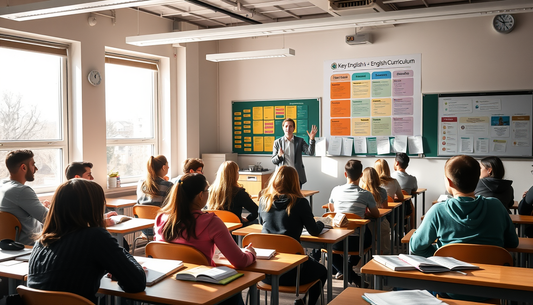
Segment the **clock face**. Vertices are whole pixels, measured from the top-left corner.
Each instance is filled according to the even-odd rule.
[[[493,26],[496,31],[507,34],[513,30],[515,25],[515,21],[513,16],[508,14],[501,14],[496,16],[495,16],[493,20]]]
[[[95,70],[94,70],[89,73],[88,78],[89,82],[94,86],[96,86],[100,84],[101,82],[101,77],[99,72]]]

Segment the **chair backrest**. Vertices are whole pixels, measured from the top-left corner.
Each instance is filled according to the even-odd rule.
[[[345,214],[347,219],[361,219],[363,218],[358,215],[353,213],[343,213]],[[323,213],[322,217],[326,217],[333,216],[333,217],[337,214],[334,212]]]
[[[240,223],[242,221],[241,220],[238,216],[233,213],[229,211],[223,210],[207,210],[207,212],[212,213],[213,213],[216,215],[224,222]]]
[[[289,236],[277,234],[259,233],[250,233],[243,238],[242,243],[243,245],[247,245],[251,243],[253,247],[269,249],[274,249],[278,252],[282,253],[295,254],[305,254],[305,251],[302,246],[298,241],[293,238]]]
[[[388,196],[387,199],[388,202],[394,202],[394,199],[390,196]]]
[[[160,206],[148,205],[137,205],[133,206],[133,212],[134,216],[138,218],[149,219],[155,219],[160,210]]]
[[[20,235],[21,229],[21,224],[17,217],[10,213],[6,212],[0,212],[0,239],[9,239],[17,241]]]
[[[180,260],[184,262],[196,264],[201,265],[210,265],[210,263],[205,255],[200,251],[193,247],[188,245],[171,243],[155,241],[152,241],[146,245],[145,252],[146,256],[154,258],[169,259]]]
[[[410,195],[408,192],[402,189],[402,194],[405,195]]]
[[[471,263],[476,263],[507,266],[513,266],[513,258],[507,250],[501,247],[490,245],[471,244],[459,243],[454,243],[443,246],[435,252],[434,256],[442,256],[453,257],[459,260]]]
[[[80,305],[95,305],[91,301],[79,295],[73,293],[57,291],[49,291],[30,288],[25,286],[19,285],[17,288],[17,292],[22,299],[24,305],[55,305],[59,304]]]

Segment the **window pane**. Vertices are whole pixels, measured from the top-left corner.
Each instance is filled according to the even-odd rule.
[[[62,149],[32,149],[36,166],[38,169],[34,176],[35,180],[32,182],[26,182],[26,184],[33,188],[36,192],[45,188],[56,187],[64,180],[63,174],[62,153],[63,153]],[[2,178],[9,177],[9,173],[5,165],[5,158],[9,151],[5,150],[0,152],[0,160],[4,161],[0,169],[0,177]]]
[[[155,72],[151,70],[112,64],[106,64],[105,78],[106,86],[106,134],[108,139],[141,138],[154,138],[154,108]]]
[[[0,48],[0,98],[0,141],[33,140],[61,140],[62,88],[62,57],[51,55],[4,48]]]
[[[118,171],[122,182],[127,182],[129,178],[136,178],[129,181],[135,181],[146,173],[146,165],[149,158],[153,153],[154,148],[153,145],[118,145],[114,146],[107,146],[107,172]]]

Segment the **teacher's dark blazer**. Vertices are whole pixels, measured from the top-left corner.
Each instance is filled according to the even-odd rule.
[[[300,137],[294,136],[294,145],[295,149],[294,166],[298,173],[299,177],[300,183],[303,184],[307,182],[304,166],[302,158],[302,153],[312,156],[315,154],[315,140],[311,140],[309,146],[304,139]],[[272,156],[272,163],[279,167],[286,164],[285,163],[284,157],[279,157],[278,154],[279,149],[281,148],[285,151],[284,147],[282,147],[283,143],[282,141],[284,137],[282,137],[274,141]]]

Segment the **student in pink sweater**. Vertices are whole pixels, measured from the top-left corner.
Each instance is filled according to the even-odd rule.
[[[182,176],[172,189],[161,212],[156,218],[154,227],[155,231],[155,240],[189,245],[199,250],[211,261],[211,265],[216,266],[212,260],[216,245],[233,266],[238,269],[246,267],[255,261],[256,254],[251,244],[242,250],[236,245],[223,221],[214,214],[200,211],[206,204],[208,197],[208,184],[204,175],[195,173]],[[226,300],[230,304],[243,304],[240,293]]]

